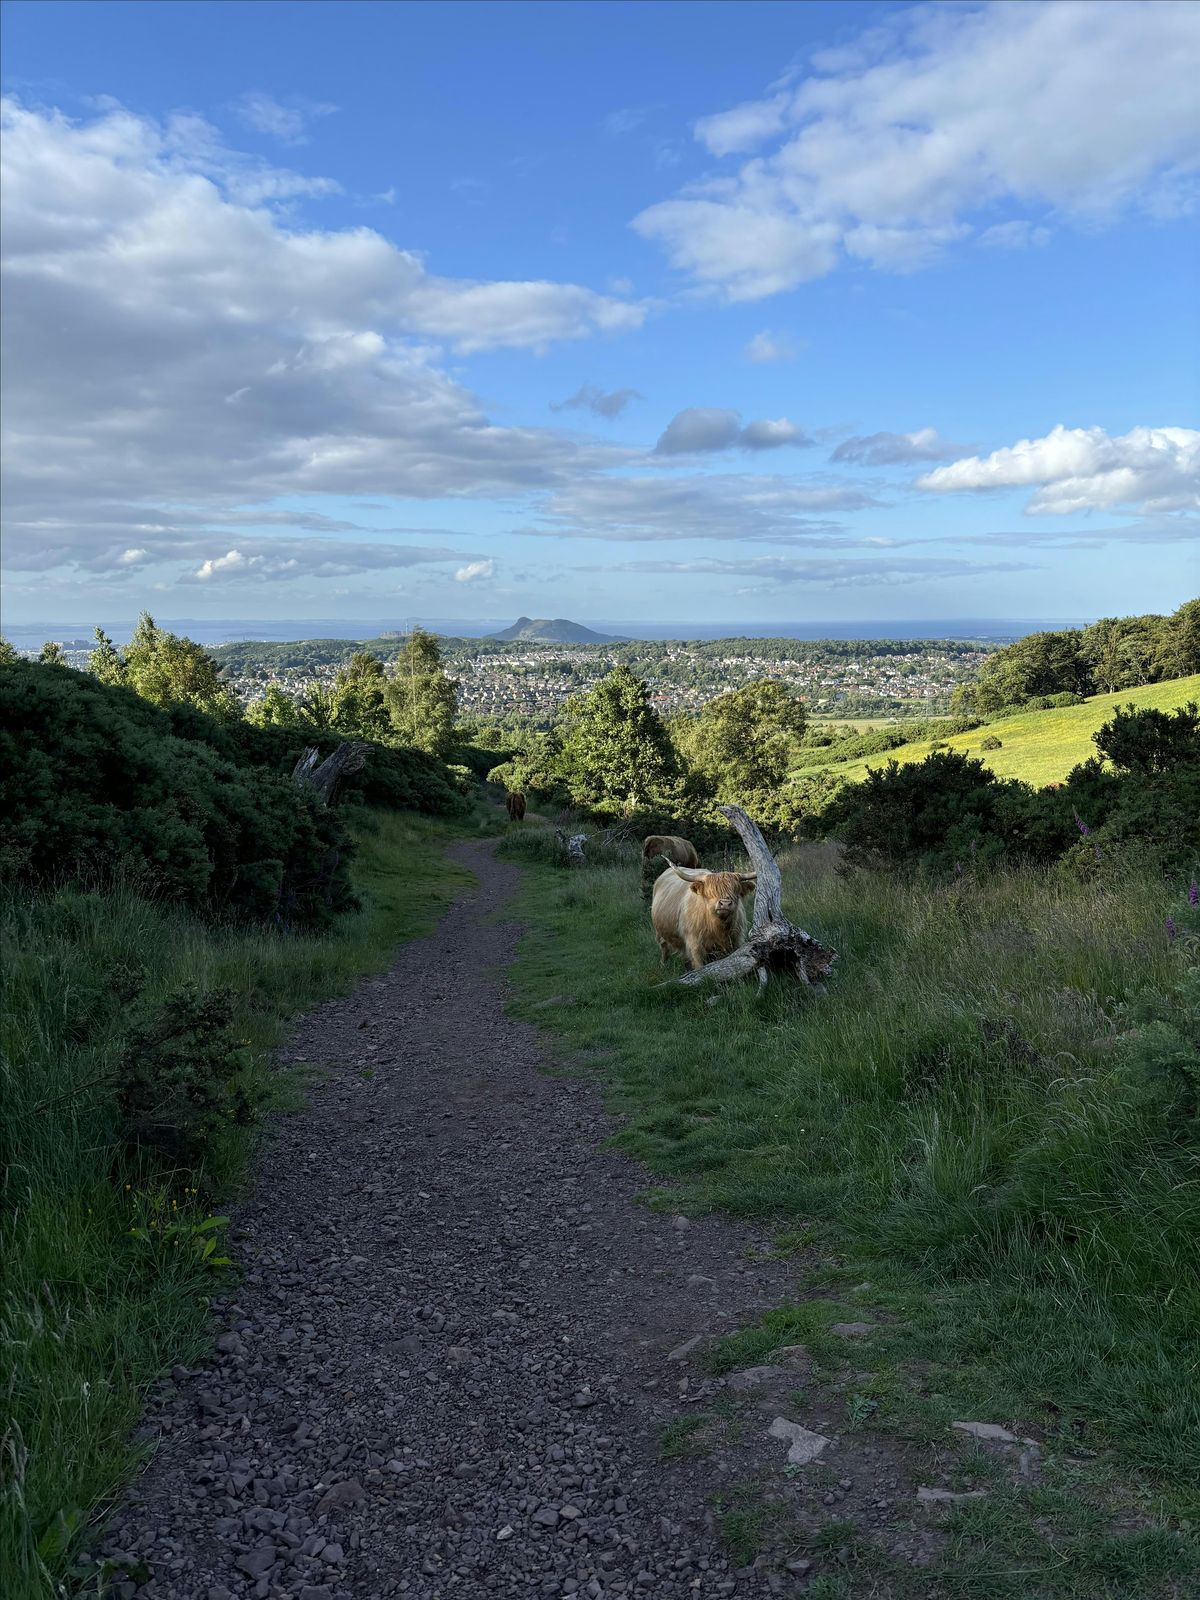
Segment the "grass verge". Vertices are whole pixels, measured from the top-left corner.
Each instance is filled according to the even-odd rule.
[[[231,1126],[200,1170],[167,1170],[138,1158],[121,1139],[118,1100],[128,1015],[166,1002],[184,984],[229,993],[250,1087],[269,1101],[288,1096],[287,1081],[269,1059],[293,1014],[384,966],[395,944],[425,932],[471,876],[442,854],[460,829],[405,813],[364,813],[359,820],[354,880],[364,906],[325,937],[288,937],[212,925],[121,888],[99,894],[72,889],[9,901],[1,907],[7,994],[0,1061],[5,1112],[5,1284],[0,1319],[7,1377],[0,1506],[0,1565],[7,1595],[20,1600],[69,1587],[73,1557],[94,1518],[136,1465],[130,1437],[146,1386],[170,1365],[196,1356],[204,1345],[207,1301],[216,1288],[213,1265],[222,1261],[215,1207],[234,1190],[254,1144],[250,1130]]]
[[[1200,1320],[1200,1126],[1196,1119],[1200,1053],[1200,939],[1165,931],[1167,913],[1186,927],[1187,901],[1155,882],[1081,885],[1051,874],[1003,873],[935,888],[880,874],[839,875],[826,851],[800,849],[782,858],[787,914],[841,954],[835,978],[823,996],[772,984],[762,999],[742,988],[707,1006],[705,992],[664,986],[634,861],[569,874],[540,862],[535,837],[501,846],[529,863],[521,913],[531,926],[516,962],[517,1009],[574,1048],[597,1053],[623,1123],[616,1142],[676,1183],[671,1206],[776,1220],[781,1233],[812,1240],[811,1302],[782,1308],[730,1346],[731,1366],[797,1340],[821,1351],[823,1326],[840,1316],[880,1318],[876,1381],[863,1383],[862,1420],[944,1433],[953,1415],[1004,1421],[1121,1475],[1157,1527],[1195,1517],[1195,1466],[1200,1446],[1200,1379],[1194,1335]],[[864,1278],[871,1287],[839,1312],[838,1297]],[[577,1003],[548,1009],[537,1003],[566,993]]]

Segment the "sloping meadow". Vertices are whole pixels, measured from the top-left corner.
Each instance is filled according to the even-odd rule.
[[[1200,1409],[1193,1340],[1200,1321],[1200,968],[1200,921],[1186,888],[1131,876],[1103,886],[1048,872],[997,871],[934,885],[886,872],[842,872],[831,846],[796,848],[782,857],[786,914],[840,954],[826,993],[801,993],[773,982],[761,998],[742,988],[706,1005],[705,991],[665,986],[634,861],[573,872],[533,865],[523,907],[532,927],[516,968],[520,1010],[600,1061],[623,1119],[619,1143],[683,1185],[674,1203],[776,1220],[782,1236],[811,1240],[827,1270],[816,1292],[868,1277],[910,1328],[913,1354],[940,1363],[945,1390],[1118,1457],[1181,1488],[1194,1468]]]

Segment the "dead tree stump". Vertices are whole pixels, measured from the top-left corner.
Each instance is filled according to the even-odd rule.
[[[740,806],[719,807],[741,837],[757,875],[753,923],[747,941],[731,954],[688,973],[676,981],[684,985],[726,982],[755,974],[760,985],[765,985],[770,975],[789,976],[806,985],[818,984],[827,978],[837,957],[836,952],[823,946],[808,933],[792,925],[782,913],[782,880],[778,865],[767,847],[760,830]]]
[[[371,745],[360,741],[350,741],[337,747],[324,761],[320,761],[320,750],[315,747],[307,747],[296,763],[292,775],[294,782],[313,791],[324,805],[331,805],[342,778],[362,770]]]

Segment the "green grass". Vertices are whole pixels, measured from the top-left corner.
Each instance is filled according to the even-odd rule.
[[[1000,778],[1017,778],[1036,786],[1063,780],[1075,765],[1097,753],[1091,736],[1110,718],[1119,705],[1170,710],[1200,698],[1200,674],[1091,698],[1076,706],[1026,713],[984,725],[967,733],[946,736],[943,744],[981,759]],[[882,767],[890,758],[902,763],[920,761],[930,752],[930,741],[926,739],[857,761],[824,765],[854,782],[864,777],[869,768]],[[818,759],[795,770],[792,776],[807,776],[823,767]],[[982,750],[982,740],[990,736],[1001,739],[1000,750]]]
[[[216,1152],[209,1171],[165,1176],[133,1161],[119,1146],[111,1074],[118,1059],[125,1006],[108,1003],[113,990],[137,992],[137,1004],[162,998],[184,981],[235,992],[238,1032],[251,1048],[254,1077],[275,1100],[296,1099],[295,1083],[268,1060],[292,1013],[345,990],[363,973],[381,968],[396,943],[426,931],[471,875],[443,858],[452,829],[410,814],[364,814],[354,875],[364,906],[326,937],[293,937],[209,927],[188,915],[119,889],[99,895],[75,891],[11,901],[3,909],[6,998],[1,1071],[9,1153],[2,1336],[8,1377],[0,1507],[0,1566],[12,1599],[52,1593],[68,1572],[83,1534],[136,1464],[129,1438],[148,1384],[174,1363],[195,1357],[205,1344],[206,1302],[217,1280],[198,1248],[221,1229],[197,1233],[234,1186],[253,1145],[249,1134],[234,1135]]]
[[[516,966],[517,1009],[576,1048],[600,1052],[622,1128],[617,1142],[673,1181],[672,1207],[774,1220],[782,1234],[813,1228],[812,1299],[780,1310],[734,1339],[718,1362],[740,1366],[792,1341],[833,1358],[828,1321],[880,1318],[880,1333],[854,1352],[875,1375],[854,1420],[946,1439],[953,1416],[984,1416],[1112,1461],[1148,1504],[1179,1511],[1193,1495],[1200,1430],[1200,1382],[1194,1334],[1200,1320],[1200,1164],[1194,1130],[1143,1068],[1151,1017],[1198,1039],[1193,941],[1166,939],[1163,917],[1180,904],[1160,883],[1075,884],[1050,874],[1005,873],[933,888],[878,874],[838,875],[823,851],[799,849],[783,858],[787,914],[841,954],[834,980],[822,996],[773,983],[760,999],[748,987],[722,993],[710,1007],[704,992],[665,986],[633,862],[570,874],[532,863],[521,913],[531,925]],[[872,1287],[839,1306],[836,1294],[866,1278]],[[539,1000],[566,993],[577,1004],[537,1010]]]

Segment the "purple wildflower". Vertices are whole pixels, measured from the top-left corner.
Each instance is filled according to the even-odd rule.
[[[1173,918],[1167,916],[1165,924],[1166,931],[1169,940],[1175,940],[1178,930]]]
[[[1073,817],[1081,835],[1085,837],[1089,835],[1090,831],[1088,826],[1079,815],[1078,810],[1073,810]]]
[[[1187,896],[1190,905],[1195,906],[1200,903],[1200,888],[1194,878],[1189,885]]]

